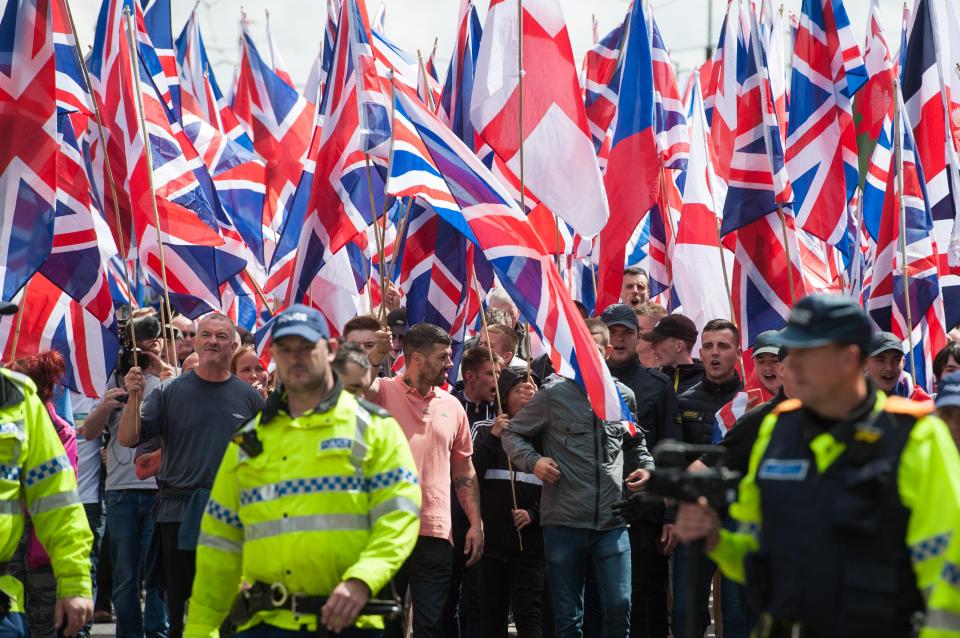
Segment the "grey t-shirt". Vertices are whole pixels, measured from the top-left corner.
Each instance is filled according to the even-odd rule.
[[[142,480],[136,476],[135,465],[135,450],[122,446],[119,442],[118,435],[121,410],[113,410],[108,418],[106,426],[110,436],[107,448],[106,462],[107,474],[105,484],[105,491],[128,490],[157,490],[156,478],[152,477]],[[144,375],[145,395],[149,394],[160,385],[161,381],[159,377],[151,374]],[[107,389],[117,386],[112,379]]]
[[[179,522],[182,518],[190,491],[200,488],[211,488],[222,457],[232,436],[240,425],[254,416],[262,407],[264,402],[260,394],[250,386],[234,376],[223,382],[207,382],[191,371],[181,376],[164,382],[144,399],[141,409],[142,418],[140,444],[158,435],[161,439],[163,454],[157,478],[161,488],[156,520],[160,522]],[[186,498],[172,498],[163,492],[172,489],[187,491]]]

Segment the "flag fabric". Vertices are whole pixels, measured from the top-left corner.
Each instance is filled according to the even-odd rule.
[[[590,335],[552,261],[539,238],[517,205],[470,150],[413,96],[397,86],[394,93],[394,150],[391,158],[388,191],[396,197],[418,196],[483,252],[506,291],[549,348],[551,362],[559,374],[571,378],[584,387],[599,418],[609,420],[625,420],[628,413]]]
[[[697,71],[694,71],[692,91],[692,115],[690,119],[690,152],[684,185],[683,202],[672,263],[673,284],[684,305],[684,312],[700,329],[710,320],[716,318],[730,319],[730,301],[727,291],[732,270],[732,254],[720,244],[718,210],[724,198],[724,186],[715,173],[715,159],[708,139],[709,135]]]
[[[891,54],[883,27],[878,0],[871,0],[868,31],[863,52],[863,58],[868,77],[867,81],[854,97],[853,110],[859,162],[860,183],[862,187],[873,151],[881,132],[886,115],[893,100],[893,75]]]
[[[41,266],[52,250],[56,204],[56,178],[58,146],[55,53],[53,29],[53,9],[51,0],[13,0],[8,2],[0,23],[0,131],[5,131],[0,137],[0,193],[2,197],[0,218],[0,299],[11,300]]]
[[[270,57],[270,66],[275,74],[291,88],[295,88],[292,77],[288,71],[273,37],[270,25],[270,14],[269,9],[265,9],[266,25],[267,46]]]
[[[621,289],[626,245],[629,236],[658,198],[660,175],[659,159],[655,136],[653,68],[651,45],[641,2],[635,2],[629,18],[627,37],[621,59],[619,103],[613,128],[612,143],[604,180],[612,217],[600,234],[600,265],[599,279],[600,295],[597,302],[597,311],[601,312],[607,305],[618,302]]]
[[[953,112],[960,112],[960,77],[954,65],[960,62],[960,12],[953,2],[945,0],[917,0],[906,29],[907,39],[902,55],[901,79],[903,100],[906,106],[905,117],[912,125],[916,149],[926,182],[925,186],[938,248],[941,254],[940,275],[947,326],[953,326],[960,322],[960,224],[960,162],[957,150],[960,145],[960,118],[953,122]]]
[[[159,65],[159,69],[150,69],[158,74],[156,83],[161,86],[165,86],[168,92],[165,96],[168,106],[177,118],[180,110],[179,96],[180,90],[176,56],[172,29],[171,0],[139,0],[146,32],[154,49]]]
[[[339,0],[327,0],[327,15],[325,23],[324,37],[321,47],[308,75],[303,94],[307,101],[319,107],[333,57],[334,45],[337,32],[337,20],[339,13]]]
[[[654,95],[654,117],[657,143],[661,165],[666,169],[676,169],[680,170],[685,169],[690,146],[687,123],[674,69],[655,18],[651,13],[649,18],[651,40]]]
[[[519,179],[522,143],[524,167],[524,188],[538,201],[584,236],[593,236],[601,230],[609,217],[607,199],[589,129],[567,28],[557,0],[493,0],[488,11],[479,51],[470,114],[473,125],[484,142],[502,162],[503,168]],[[517,63],[521,41],[523,64],[523,124],[520,130],[520,85]]]
[[[715,416],[714,425],[711,444],[717,445],[729,432],[740,418],[745,414],[748,409],[749,397],[748,393],[744,391],[740,391],[735,394],[733,398],[718,411]]]
[[[53,32],[56,73],[56,98],[59,112],[79,112],[90,116],[93,112],[93,105],[89,90],[83,76],[75,39],[72,31],[67,13],[66,0],[53,0],[52,7]]]
[[[866,306],[873,320],[881,330],[893,332],[902,340],[907,353],[906,368],[921,387],[932,391],[933,376],[932,367],[933,358],[946,343],[946,325],[944,315],[944,296],[940,286],[939,268],[941,261],[935,236],[924,172],[916,148],[909,118],[902,103],[892,105],[872,160],[873,165],[887,167],[883,189],[869,179],[865,187],[864,206],[872,210],[880,209],[871,288]],[[898,161],[896,150],[896,125],[900,127],[901,156]],[[899,183],[903,184],[903,210],[899,210]],[[902,109],[897,115],[892,112],[895,108]]]
[[[786,150],[786,167],[791,179],[794,196],[793,207],[798,226],[832,245],[841,245],[849,253],[852,248],[847,241],[848,205],[858,184],[857,149],[852,110],[852,97],[867,79],[867,73],[852,31],[842,0],[804,0],[793,58],[790,111]]]
[[[786,139],[788,119],[788,101],[789,87],[787,81],[787,65],[783,39],[784,35],[783,4],[775,11],[770,0],[762,0],[760,20],[761,35],[767,52],[770,77],[771,96],[784,141]],[[796,42],[797,38],[791,38]]]
[[[253,143],[243,125],[224,96],[217,82],[205,48],[196,11],[193,11],[176,42],[177,63],[180,70],[180,84],[181,94],[188,94],[193,100],[191,111],[218,130],[229,139],[248,150],[253,151]]]
[[[748,25],[748,31],[740,30],[736,41],[735,58],[727,57],[725,52],[724,67],[734,62],[736,66],[724,69],[724,73],[735,72],[737,80],[736,95],[736,125],[731,130],[735,133],[733,150],[727,175],[728,189],[723,212],[722,231],[723,235],[749,224],[790,203],[792,192],[785,165],[779,125],[771,96],[765,53],[753,8],[747,3],[740,3],[739,23]]]
[[[65,359],[67,371],[63,383],[72,390],[90,397],[101,396],[114,367],[118,345],[115,322],[111,313],[109,326],[103,323],[42,275],[38,273],[31,278],[25,289],[25,296],[20,300],[22,318],[17,332],[17,316],[3,317],[0,321],[0,350],[3,362],[51,349],[59,351]]]
[[[473,91],[476,68],[482,34],[482,26],[472,0],[461,0],[457,32],[452,56],[441,95],[440,108],[441,119],[473,150],[477,147],[476,134],[470,119],[470,101]]]
[[[586,112],[592,140],[598,155],[615,116],[619,100],[620,68],[619,59],[623,50],[624,35],[626,31],[627,20],[625,19],[595,44],[587,53],[584,60],[585,75],[584,99]]]
[[[331,68],[318,119],[324,123],[315,130],[290,215],[282,230],[270,271],[276,271],[283,265],[291,270],[284,278],[290,282],[285,295],[287,304],[296,303],[308,292],[312,278],[321,268],[326,257],[337,252],[372,223],[384,206],[384,179],[379,166],[375,166],[366,151],[381,152],[389,138],[389,113],[384,102],[385,95],[373,95],[380,87],[370,45],[371,38],[364,0],[344,0],[338,22],[338,31]]]
[[[315,109],[261,57],[244,20],[243,27],[241,64],[232,108],[251,135],[254,150],[266,161],[266,188],[262,219],[264,230],[264,259],[268,264],[271,259],[303,170],[303,158],[309,146],[314,127]]]

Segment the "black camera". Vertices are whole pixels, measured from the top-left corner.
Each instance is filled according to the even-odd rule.
[[[118,330],[121,344],[118,354],[115,370],[119,382],[134,366],[134,354],[140,356],[142,351],[138,349],[134,339],[138,342],[156,339],[161,336],[162,327],[159,319],[153,315],[135,318],[130,318],[128,308],[126,312],[118,312]]]
[[[722,511],[736,500],[741,474],[730,470],[724,466],[726,449],[710,445],[694,445],[672,440],[664,440],[656,446],[653,456],[656,467],[646,487],[647,492],[654,495],[679,501],[694,502],[704,496],[712,508]],[[705,454],[710,454],[716,461],[713,467],[704,470],[688,471],[689,465]]]

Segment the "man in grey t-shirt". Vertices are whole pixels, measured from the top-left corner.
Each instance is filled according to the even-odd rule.
[[[162,459],[157,478],[161,486],[156,512],[157,532],[160,538],[170,624],[170,638],[182,637],[184,609],[193,584],[196,542],[199,531],[199,522],[215,476],[228,442],[240,425],[256,415],[264,404],[260,394],[230,373],[230,363],[234,350],[235,327],[227,317],[219,313],[212,313],[200,318],[195,343],[200,362],[197,368],[177,378],[166,381],[147,395],[142,370],[134,367],[125,378],[125,385],[132,397],[143,396],[140,423],[130,400],[122,413],[117,437],[122,446],[133,447],[159,435],[162,445]]]

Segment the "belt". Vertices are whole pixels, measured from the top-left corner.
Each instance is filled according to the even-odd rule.
[[[261,582],[256,582],[249,589],[245,590],[234,600],[227,621],[236,628],[248,623],[258,612],[269,611],[286,610],[299,615],[319,615],[328,598],[327,596],[300,594],[291,594],[283,583],[278,582],[271,585]],[[379,615],[388,620],[398,618],[402,610],[398,601],[371,599],[361,610],[359,615]]]

